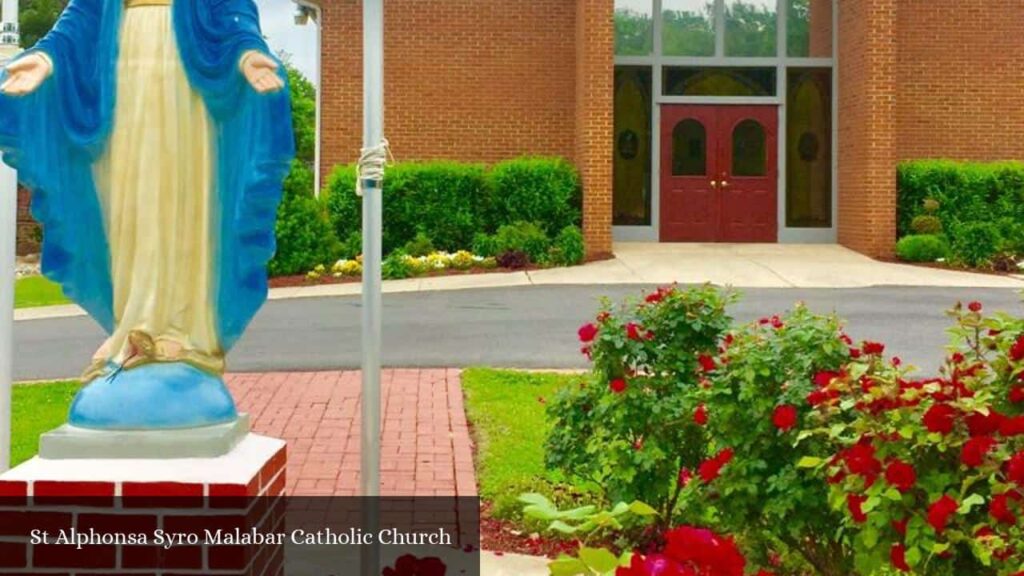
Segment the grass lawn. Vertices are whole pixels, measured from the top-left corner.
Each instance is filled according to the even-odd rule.
[[[40,435],[63,424],[66,420],[70,403],[81,385],[77,382],[68,381],[37,384],[18,384],[13,387],[12,410],[12,466],[16,466],[34,456],[37,452]]]
[[[545,480],[557,482],[557,478],[545,470],[543,447],[548,426],[545,416],[545,405],[539,400],[550,398],[555,390],[566,385],[574,385],[586,376],[561,374],[535,373],[475,368],[463,372],[462,381],[466,397],[467,417],[474,428],[478,444],[478,478],[482,499],[494,503],[494,514],[499,517],[514,514],[520,507],[516,500],[521,493],[531,491],[544,491]]]
[[[21,308],[38,307],[59,304],[65,304],[70,302],[64,295],[59,285],[41,276],[29,276],[17,280],[15,287],[15,308]]]

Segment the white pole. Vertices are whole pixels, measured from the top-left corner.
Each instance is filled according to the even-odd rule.
[[[365,178],[362,182],[363,200],[362,373],[361,489],[362,497],[372,498],[380,495],[380,462],[381,404],[380,377],[381,320],[382,200],[383,185]],[[383,136],[383,45],[384,23],[383,0],[364,0],[363,28],[364,40],[364,148],[368,149],[380,146]],[[380,575],[379,549],[375,546],[365,546],[363,556],[363,575]],[[365,528],[375,532],[378,522],[376,507],[370,500],[363,500],[366,508]]]
[[[12,421],[11,412],[14,296],[17,204],[17,173],[0,161],[0,473],[7,471],[11,464],[11,441]],[[0,16],[0,66],[5,65],[18,51],[18,0],[3,0]]]

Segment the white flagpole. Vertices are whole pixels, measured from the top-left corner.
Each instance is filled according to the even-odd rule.
[[[380,360],[381,334],[382,192],[382,183],[364,178],[361,183],[363,208],[362,366],[361,493],[364,498],[374,498],[380,495],[380,449],[381,419]],[[364,0],[363,26],[364,42],[364,149],[372,149],[381,145],[383,137],[383,53],[384,15],[383,0]],[[363,556],[363,575],[380,575],[379,547],[365,545]],[[375,504],[364,499],[366,526],[368,530],[375,530],[379,521]]]
[[[0,473],[7,471],[11,464],[11,439],[12,421],[11,412],[14,298],[17,203],[17,174],[13,169],[0,162]],[[0,16],[0,66],[5,65],[19,50],[18,17],[18,0],[3,0]]]

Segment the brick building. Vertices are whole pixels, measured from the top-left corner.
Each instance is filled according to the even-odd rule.
[[[1019,0],[390,0],[386,1],[385,130],[401,160],[448,159],[491,162],[524,154],[564,156],[578,165],[584,185],[584,231],[591,253],[610,253],[613,240],[717,242],[838,242],[872,256],[890,255],[895,239],[895,167],[899,160],[930,157],[984,160],[1024,158],[1024,69],[1016,64],[1024,55],[1024,9]],[[353,159],[361,143],[361,1],[320,0],[322,32],[321,174]]]

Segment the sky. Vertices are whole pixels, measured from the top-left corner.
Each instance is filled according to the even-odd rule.
[[[256,0],[260,10],[262,30],[272,50],[279,53],[283,51],[290,55],[292,63],[314,83],[318,82],[316,67],[316,26],[311,22],[305,26],[297,26],[294,21],[297,6],[292,0]]]

